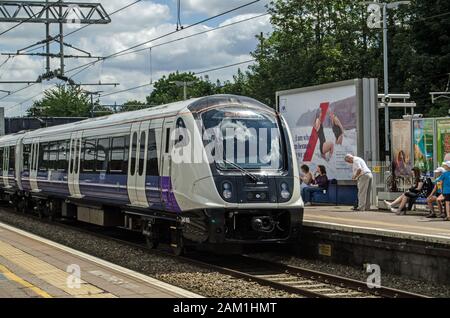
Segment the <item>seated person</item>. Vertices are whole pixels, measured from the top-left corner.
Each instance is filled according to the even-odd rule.
[[[419,168],[416,167],[412,169],[414,180],[414,186],[412,187],[405,193],[393,202],[384,201],[385,204],[390,208],[392,212],[398,215],[406,215],[406,208],[409,203],[416,200],[424,191],[424,186],[426,181]],[[398,207],[397,209],[393,207]]]
[[[310,171],[310,168],[306,165],[302,165],[301,168],[302,176],[300,176],[300,181],[302,185],[309,186],[313,184],[314,182],[314,177]]]
[[[305,203],[305,205],[311,205],[312,194],[318,192],[322,192],[328,189],[328,179],[325,166],[321,165],[320,164],[317,168],[315,179],[313,184],[302,189],[302,197]]]
[[[446,172],[447,171],[443,168],[441,167],[434,171],[434,172],[436,180],[433,182],[435,186],[429,197],[427,199],[428,206],[430,210],[430,214],[426,217],[429,218],[444,217],[446,216],[443,209],[443,204],[442,200],[438,200],[442,195],[442,181],[437,180],[442,174]],[[439,211],[439,215],[436,215],[434,207],[435,202],[436,203],[437,203]]]

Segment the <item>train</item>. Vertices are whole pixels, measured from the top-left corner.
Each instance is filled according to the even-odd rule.
[[[247,246],[275,244],[288,245],[297,244],[301,232],[304,205],[300,193],[299,172],[291,134],[283,117],[270,107],[252,98],[232,95],[213,95],[130,112],[114,114],[73,123],[3,136],[0,140],[0,198],[11,203],[19,213],[33,213],[45,219],[66,218],[103,227],[121,228],[140,233],[152,248],[158,248],[159,243],[167,243],[178,256],[190,247],[218,252],[235,251]]]

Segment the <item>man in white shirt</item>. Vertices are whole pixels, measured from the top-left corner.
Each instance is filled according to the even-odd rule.
[[[358,207],[354,210],[359,211],[370,211],[370,199],[373,177],[373,176],[365,161],[361,158],[349,154],[345,156],[345,161],[350,164],[352,164],[353,170],[353,175],[352,179],[357,180],[358,192]]]

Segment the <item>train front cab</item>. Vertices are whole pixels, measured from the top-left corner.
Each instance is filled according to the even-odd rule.
[[[205,149],[210,149],[207,144],[214,140],[223,143],[223,161],[221,153],[209,166],[217,195],[223,208],[209,208],[197,211],[183,212],[181,220],[184,237],[191,241],[205,243],[201,245],[220,252],[235,251],[244,246],[265,245],[270,244],[297,245],[303,220],[303,202],[301,198],[297,164],[289,131],[283,118],[266,106],[250,99],[229,99],[224,101],[219,98],[210,98],[206,103],[202,99],[202,105],[192,105],[191,109],[196,120],[202,122],[203,136],[206,131],[221,131],[224,136],[218,137],[207,133],[204,142]],[[230,146],[224,137],[229,127],[241,129]],[[256,158],[251,151],[252,147],[258,150]],[[270,160],[263,160],[261,154],[269,155]],[[245,154],[239,158],[239,150],[245,149]],[[245,135],[244,139],[238,140],[240,135]],[[214,107],[215,102],[221,106]],[[230,151],[235,152],[229,156]],[[208,191],[205,185],[204,191]]]

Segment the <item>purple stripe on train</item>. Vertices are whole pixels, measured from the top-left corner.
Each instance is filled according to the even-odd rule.
[[[165,204],[166,208],[166,210],[176,212],[181,212],[181,210],[177,202],[174,194],[173,191],[171,179],[170,177],[160,177],[160,183],[161,193],[162,199]]]

